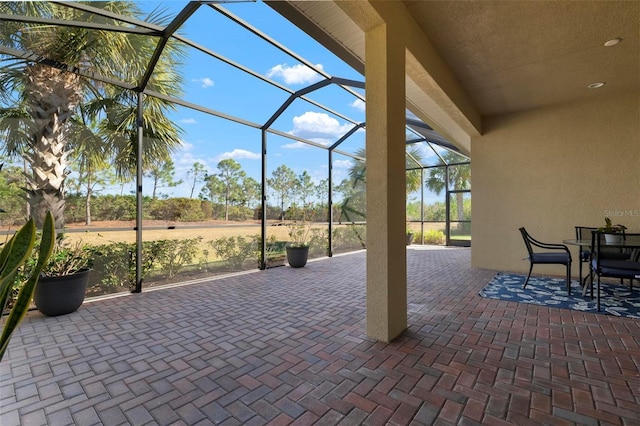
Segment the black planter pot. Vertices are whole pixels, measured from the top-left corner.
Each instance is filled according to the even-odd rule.
[[[303,267],[306,265],[308,257],[309,248],[308,246],[296,247],[286,246],[287,255],[287,259],[290,266],[294,268],[298,268]]]
[[[414,233],[407,233],[406,236],[406,245],[411,245],[413,243],[414,237]]]
[[[84,300],[89,277],[90,269],[85,269],[73,274],[56,277],[40,277],[34,293],[34,302],[38,310],[43,314],[49,316],[56,316],[75,312],[82,304]]]

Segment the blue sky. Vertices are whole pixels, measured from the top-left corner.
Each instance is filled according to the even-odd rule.
[[[189,47],[183,73],[185,82],[183,99],[190,102],[260,124],[264,123],[288,97],[288,93]],[[295,91],[321,80],[321,75],[255,36],[208,6],[201,6],[179,32],[187,38],[219,54]],[[183,129],[183,147],[175,152],[176,178],[186,179],[187,172],[195,162],[200,162],[212,173],[216,173],[216,165],[221,159],[232,158],[239,162],[249,175],[259,181],[261,163],[260,159],[261,139],[259,130],[205,114],[188,108],[179,107],[170,117]],[[333,76],[365,81],[362,76],[262,2],[225,4],[225,8],[295,52],[312,64]],[[272,128],[326,145],[331,144],[354,125],[303,100],[296,100],[274,124]],[[327,151],[274,135],[268,134],[268,175],[280,165],[285,164],[299,174],[306,170],[316,182],[327,178]],[[364,104],[351,94],[336,86],[329,86],[309,96],[316,101],[358,122],[364,121]],[[353,160],[345,156],[336,155],[334,162],[334,178],[337,184],[344,178]],[[162,2],[141,2],[143,10],[150,10],[157,6],[167,9],[173,16],[187,3],[182,1]],[[358,132],[341,148],[351,153],[364,145],[364,132]],[[161,192],[179,196],[189,196],[190,188],[186,183],[174,189],[162,188]],[[151,192],[145,184],[145,193]]]
[[[268,43],[204,3],[187,21],[177,33],[208,50],[248,69],[291,91],[298,91],[324,78],[304,63],[327,75],[364,82],[364,77],[262,2],[224,3],[229,11],[301,57],[296,59]],[[261,174],[261,133],[258,129],[177,105],[176,111],[169,113],[169,118],[182,128],[182,146],[173,153],[176,180],[185,180],[176,188],[159,188],[160,195],[189,196],[188,172],[198,162],[209,174],[217,173],[217,163],[224,159],[235,159],[248,175],[259,181]],[[185,46],[184,65],[180,71],[184,78],[184,101],[224,113],[261,126],[272,116],[289,96],[288,92],[189,46]],[[270,127],[275,130],[312,141],[323,146],[330,146],[355,125],[365,120],[364,102],[355,94],[335,85],[329,85],[306,96],[338,113],[334,114],[302,99],[296,99]],[[328,178],[328,151],[268,132],[267,159],[267,176],[284,163],[299,175],[306,171],[316,183]],[[187,1],[158,1],[144,0],[136,2],[146,14],[159,9],[172,19],[183,9]],[[356,160],[336,152],[333,158],[333,178],[336,186],[344,179]],[[344,152],[353,153],[365,146],[365,131],[360,130],[338,147]],[[422,163],[426,165],[436,164],[436,157],[426,144],[420,144]],[[134,182],[122,188],[105,188],[103,193],[133,192]],[[151,195],[151,179],[145,179],[143,189],[144,195]],[[432,194],[426,194],[426,203],[435,200]],[[193,194],[197,197],[203,184],[199,184]],[[350,89],[363,96],[364,90]],[[409,194],[408,198],[415,200],[418,194]],[[333,194],[338,201],[341,194]],[[275,204],[271,197],[267,202]]]

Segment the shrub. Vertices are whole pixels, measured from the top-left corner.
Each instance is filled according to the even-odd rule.
[[[202,238],[201,236],[196,238],[179,240],[175,239],[154,241],[157,245],[157,262],[164,273],[171,277],[175,276],[184,266],[192,263],[199,251],[198,245]]]
[[[89,284],[93,292],[102,293],[111,293],[119,291],[118,289],[125,286],[130,290],[134,288],[135,284],[135,244],[130,244],[122,242],[106,244],[93,247],[93,265]]]
[[[366,225],[345,225],[347,226],[335,228],[333,234],[333,242],[334,248],[344,249],[346,248],[355,250],[365,248],[366,240]]]
[[[128,287],[129,290],[134,290],[136,282],[136,268],[135,264],[136,252],[136,247],[135,243],[116,242],[92,247],[92,272],[90,278],[90,285],[95,293],[109,293],[118,292],[121,287]],[[148,272],[152,270],[161,248],[160,242],[154,241],[143,241],[142,264],[142,278],[144,278]]]
[[[275,235],[270,235],[267,239],[265,258],[266,268],[269,268],[283,265],[286,257],[286,247],[287,241],[277,241]],[[255,235],[254,237],[255,254],[258,266],[260,268],[260,260],[262,240],[260,235]]]
[[[316,228],[311,230],[311,234],[309,240],[309,244],[310,248],[309,255],[311,257],[319,257],[328,255],[328,242],[327,231],[323,229],[318,229]]]
[[[84,204],[85,203],[84,198],[76,195],[65,195],[65,209],[64,214],[65,222],[70,223],[77,223],[84,222],[86,218],[86,212]],[[92,207],[92,219],[94,216],[94,212],[95,208]]]
[[[167,221],[190,222],[201,221],[206,219],[202,204],[209,204],[205,201],[196,199],[184,198],[171,198],[164,200],[154,200],[150,201],[149,216],[154,219]]]
[[[471,234],[471,223],[469,222],[460,222],[456,224],[452,224],[451,229],[451,235],[454,236],[470,236]]]
[[[132,195],[120,196],[122,195],[104,195],[92,199],[92,218],[95,220],[134,220],[136,217],[136,197]]]
[[[424,244],[444,245],[446,240],[446,236],[445,235],[442,231],[438,230],[430,230],[425,233],[424,240]]]
[[[251,219],[253,215],[253,209],[243,206],[229,206],[229,220],[239,221],[243,221]]]
[[[259,237],[255,236],[246,238],[242,236],[231,236],[229,237],[223,237],[209,242],[218,257],[222,258],[232,269],[242,269],[247,259],[247,258],[256,258],[256,251],[260,252],[258,243]]]
[[[270,220],[280,220],[281,218],[281,212],[280,207],[274,206],[267,206],[266,213],[267,219]],[[262,213],[261,208],[258,208],[254,209],[254,219],[260,219]]]

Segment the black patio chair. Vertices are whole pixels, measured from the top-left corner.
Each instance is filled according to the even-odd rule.
[[[612,278],[618,278],[622,281],[626,278],[630,280],[629,290],[633,290],[633,280],[640,280],[640,233],[627,233],[620,239],[621,243],[618,244],[605,241],[606,232],[595,232],[593,235],[593,253],[591,263],[591,277],[590,281],[591,293],[591,297],[593,297],[593,284],[594,276],[597,280],[597,288],[596,292],[597,306],[597,310],[600,311],[600,288],[601,278],[605,277]]]
[[[589,275],[585,276],[583,281],[583,264],[587,264],[588,271],[590,271],[591,251],[591,246],[579,246],[579,282],[582,287],[586,286],[586,281]],[[576,238],[578,240],[583,240],[592,241],[592,233],[598,229],[595,227],[575,226]]]
[[[571,292],[571,267],[572,259],[571,254],[567,246],[562,244],[557,244],[545,243],[537,240],[530,236],[524,227],[519,228],[525,243],[529,256],[530,266],[529,273],[522,288],[526,288],[532,272],[534,264],[561,264],[566,266],[566,273],[567,291],[570,296]]]

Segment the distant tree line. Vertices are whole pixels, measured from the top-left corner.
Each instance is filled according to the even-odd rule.
[[[175,187],[185,181],[176,178],[175,166],[170,159],[147,168],[144,174],[145,182],[151,184],[151,193],[143,196],[143,218],[175,222],[194,222],[214,219],[232,221],[257,220],[261,218],[261,187],[259,182],[247,174],[239,163],[232,159],[221,159],[215,171],[208,171],[202,163],[195,163],[186,175],[189,186],[189,196],[170,196],[161,190]],[[92,221],[134,220],[136,216],[136,200],[133,194],[124,194],[125,182],[106,167],[94,171],[90,176],[82,173],[81,166],[74,162],[71,167],[76,172],[67,178],[66,209],[66,222],[91,224]],[[314,181],[306,170],[298,175],[284,163],[276,168],[267,180],[267,220],[290,220],[327,221],[329,216],[328,207],[328,179]],[[366,220],[366,169],[363,162],[356,161],[346,178],[333,187],[334,200],[332,216],[337,223],[361,222]],[[7,163],[0,171],[0,197],[4,213],[0,213],[0,224],[22,223],[28,215],[24,194],[24,174],[22,168]],[[449,167],[449,184],[451,189],[467,189],[470,184],[470,165]],[[425,185],[432,192],[439,194],[445,189],[443,166],[429,169]],[[452,201],[452,218],[470,218],[470,200],[463,200],[462,194],[457,194]],[[446,216],[444,201],[424,206],[425,219],[431,221],[444,221]],[[420,202],[408,202],[407,207],[407,220],[420,219]],[[419,173],[408,172],[407,191],[414,191],[420,188]],[[112,194],[104,194],[108,188]],[[197,198],[193,197],[199,187]]]
[[[145,178],[152,186],[151,194],[143,196],[143,218],[168,221],[201,221],[213,219],[239,221],[261,218],[261,188],[259,183],[245,172],[239,163],[232,159],[225,159],[219,162],[215,172],[207,172],[202,163],[195,163],[186,176],[191,180],[189,196],[169,196],[161,192],[162,188],[174,187],[183,182],[175,178],[175,168],[171,160],[148,169],[145,173]],[[136,195],[123,193],[125,182],[117,178],[107,167],[91,175],[91,180],[81,173],[75,173],[67,179],[67,192],[65,196],[65,221],[69,223],[82,223],[89,224],[93,221],[134,220],[136,216]],[[277,220],[295,220],[328,221],[328,179],[315,183],[306,170],[297,176],[287,165],[280,165],[268,180],[268,192],[267,218]],[[27,216],[27,205],[24,188],[24,173],[20,167],[9,165],[0,170],[0,196],[4,212],[0,218],[0,223],[22,223]],[[120,185],[119,194],[103,194],[108,189],[112,190]],[[197,198],[192,197],[199,183],[203,184]],[[335,207],[334,217],[339,218],[339,203]],[[344,184],[336,188],[336,192],[348,186]]]

